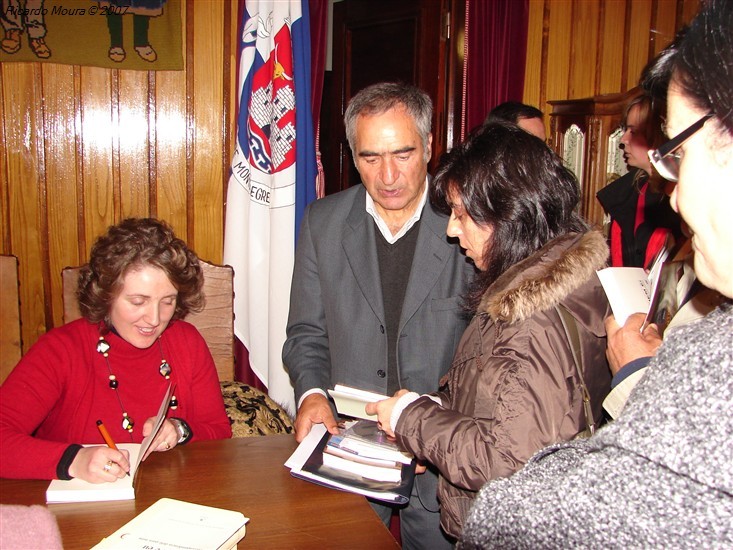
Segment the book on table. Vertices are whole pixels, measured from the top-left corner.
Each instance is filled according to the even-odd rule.
[[[333,435],[328,432],[323,424],[316,424],[284,465],[291,469],[291,475],[328,487],[358,494],[389,503],[403,504],[408,503],[414,479],[416,462],[410,454],[403,451],[393,442],[387,440],[385,435],[377,429],[374,421],[359,420],[348,422],[338,435]],[[354,426],[363,423],[373,424],[375,428],[360,426],[354,431]],[[373,441],[369,442],[367,433],[374,433]],[[358,434],[355,439],[354,432]]]
[[[212,507],[168,498],[162,498],[94,546],[92,550],[117,549],[121,550],[178,549],[201,550],[216,549],[227,550],[236,548],[237,543],[245,536],[246,524],[249,520],[241,512]]]
[[[55,503],[86,502],[124,500],[131,500],[135,498],[135,491],[134,487],[135,477],[140,465],[151,452],[150,445],[160,429],[164,421],[173,387],[169,385],[161,402],[152,431],[141,443],[121,443],[116,445],[120,450],[125,449],[129,452],[130,475],[113,482],[93,483],[77,478],[66,480],[51,480],[46,492],[46,500],[48,504]]]

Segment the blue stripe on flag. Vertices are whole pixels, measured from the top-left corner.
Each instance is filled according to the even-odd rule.
[[[316,180],[317,170],[315,150],[315,135],[311,107],[311,57],[308,0],[301,1],[302,17],[292,23],[291,30],[293,47],[294,81],[296,100],[296,130],[297,140],[296,163],[295,218],[295,240],[296,244],[301,221],[306,207],[311,201],[316,200]]]

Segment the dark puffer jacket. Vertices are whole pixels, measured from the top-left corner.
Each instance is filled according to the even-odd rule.
[[[608,303],[595,271],[605,266],[609,251],[602,234],[592,231],[584,234],[569,234],[553,240],[533,255],[509,269],[486,292],[477,313],[466,330],[458,347],[450,370],[441,381],[442,407],[427,397],[421,397],[402,412],[395,428],[398,441],[418,457],[434,464],[441,472],[438,494],[441,504],[441,526],[449,534],[457,538],[477,492],[488,480],[510,475],[520,469],[535,452],[552,443],[571,439],[586,428],[579,381],[573,361],[571,348],[555,306],[561,303],[576,318],[586,370],[585,377],[596,419],[601,418],[602,402],[609,390],[611,379],[605,356],[606,340],[603,320],[609,312]]]

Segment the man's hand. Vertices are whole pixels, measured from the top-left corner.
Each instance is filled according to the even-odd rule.
[[[296,441],[301,442],[307,435],[314,424],[322,423],[331,434],[339,434],[338,427],[328,400],[325,396],[319,393],[314,393],[309,395],[304,399],[299,408],[296,416],[295,423]]]
[[[408,392],[408,390],[402,389],[397,391],[393,397],[372,403],[368,403],[366,406],[366,413],[369,415],[377,415],[379,428],[385,432],[390,437],[394,438],[395,434],[390,422],[392,412],[397,401],[400,397]]]
[[[636,359],[654,356],[658,348],[662,344],[662,339],[655,324],[651,324],[645,328],[643,334],[639,331],[646,317],[642,312],[629,316],[624,326],[620,327],[612,314],[605,321],[607,336],[607,347],[606,354],[612,374],[617,374],[622,367]]]

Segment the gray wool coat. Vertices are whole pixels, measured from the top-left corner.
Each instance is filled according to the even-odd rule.
[[[460,548],[733,548],[733,305],[729,302],[699,321],[680,327],[667,336],[620,417],[588,440],[550,446],[534,456],[525,468],[510,478],[487,483],[481,491],[464,528]]]

